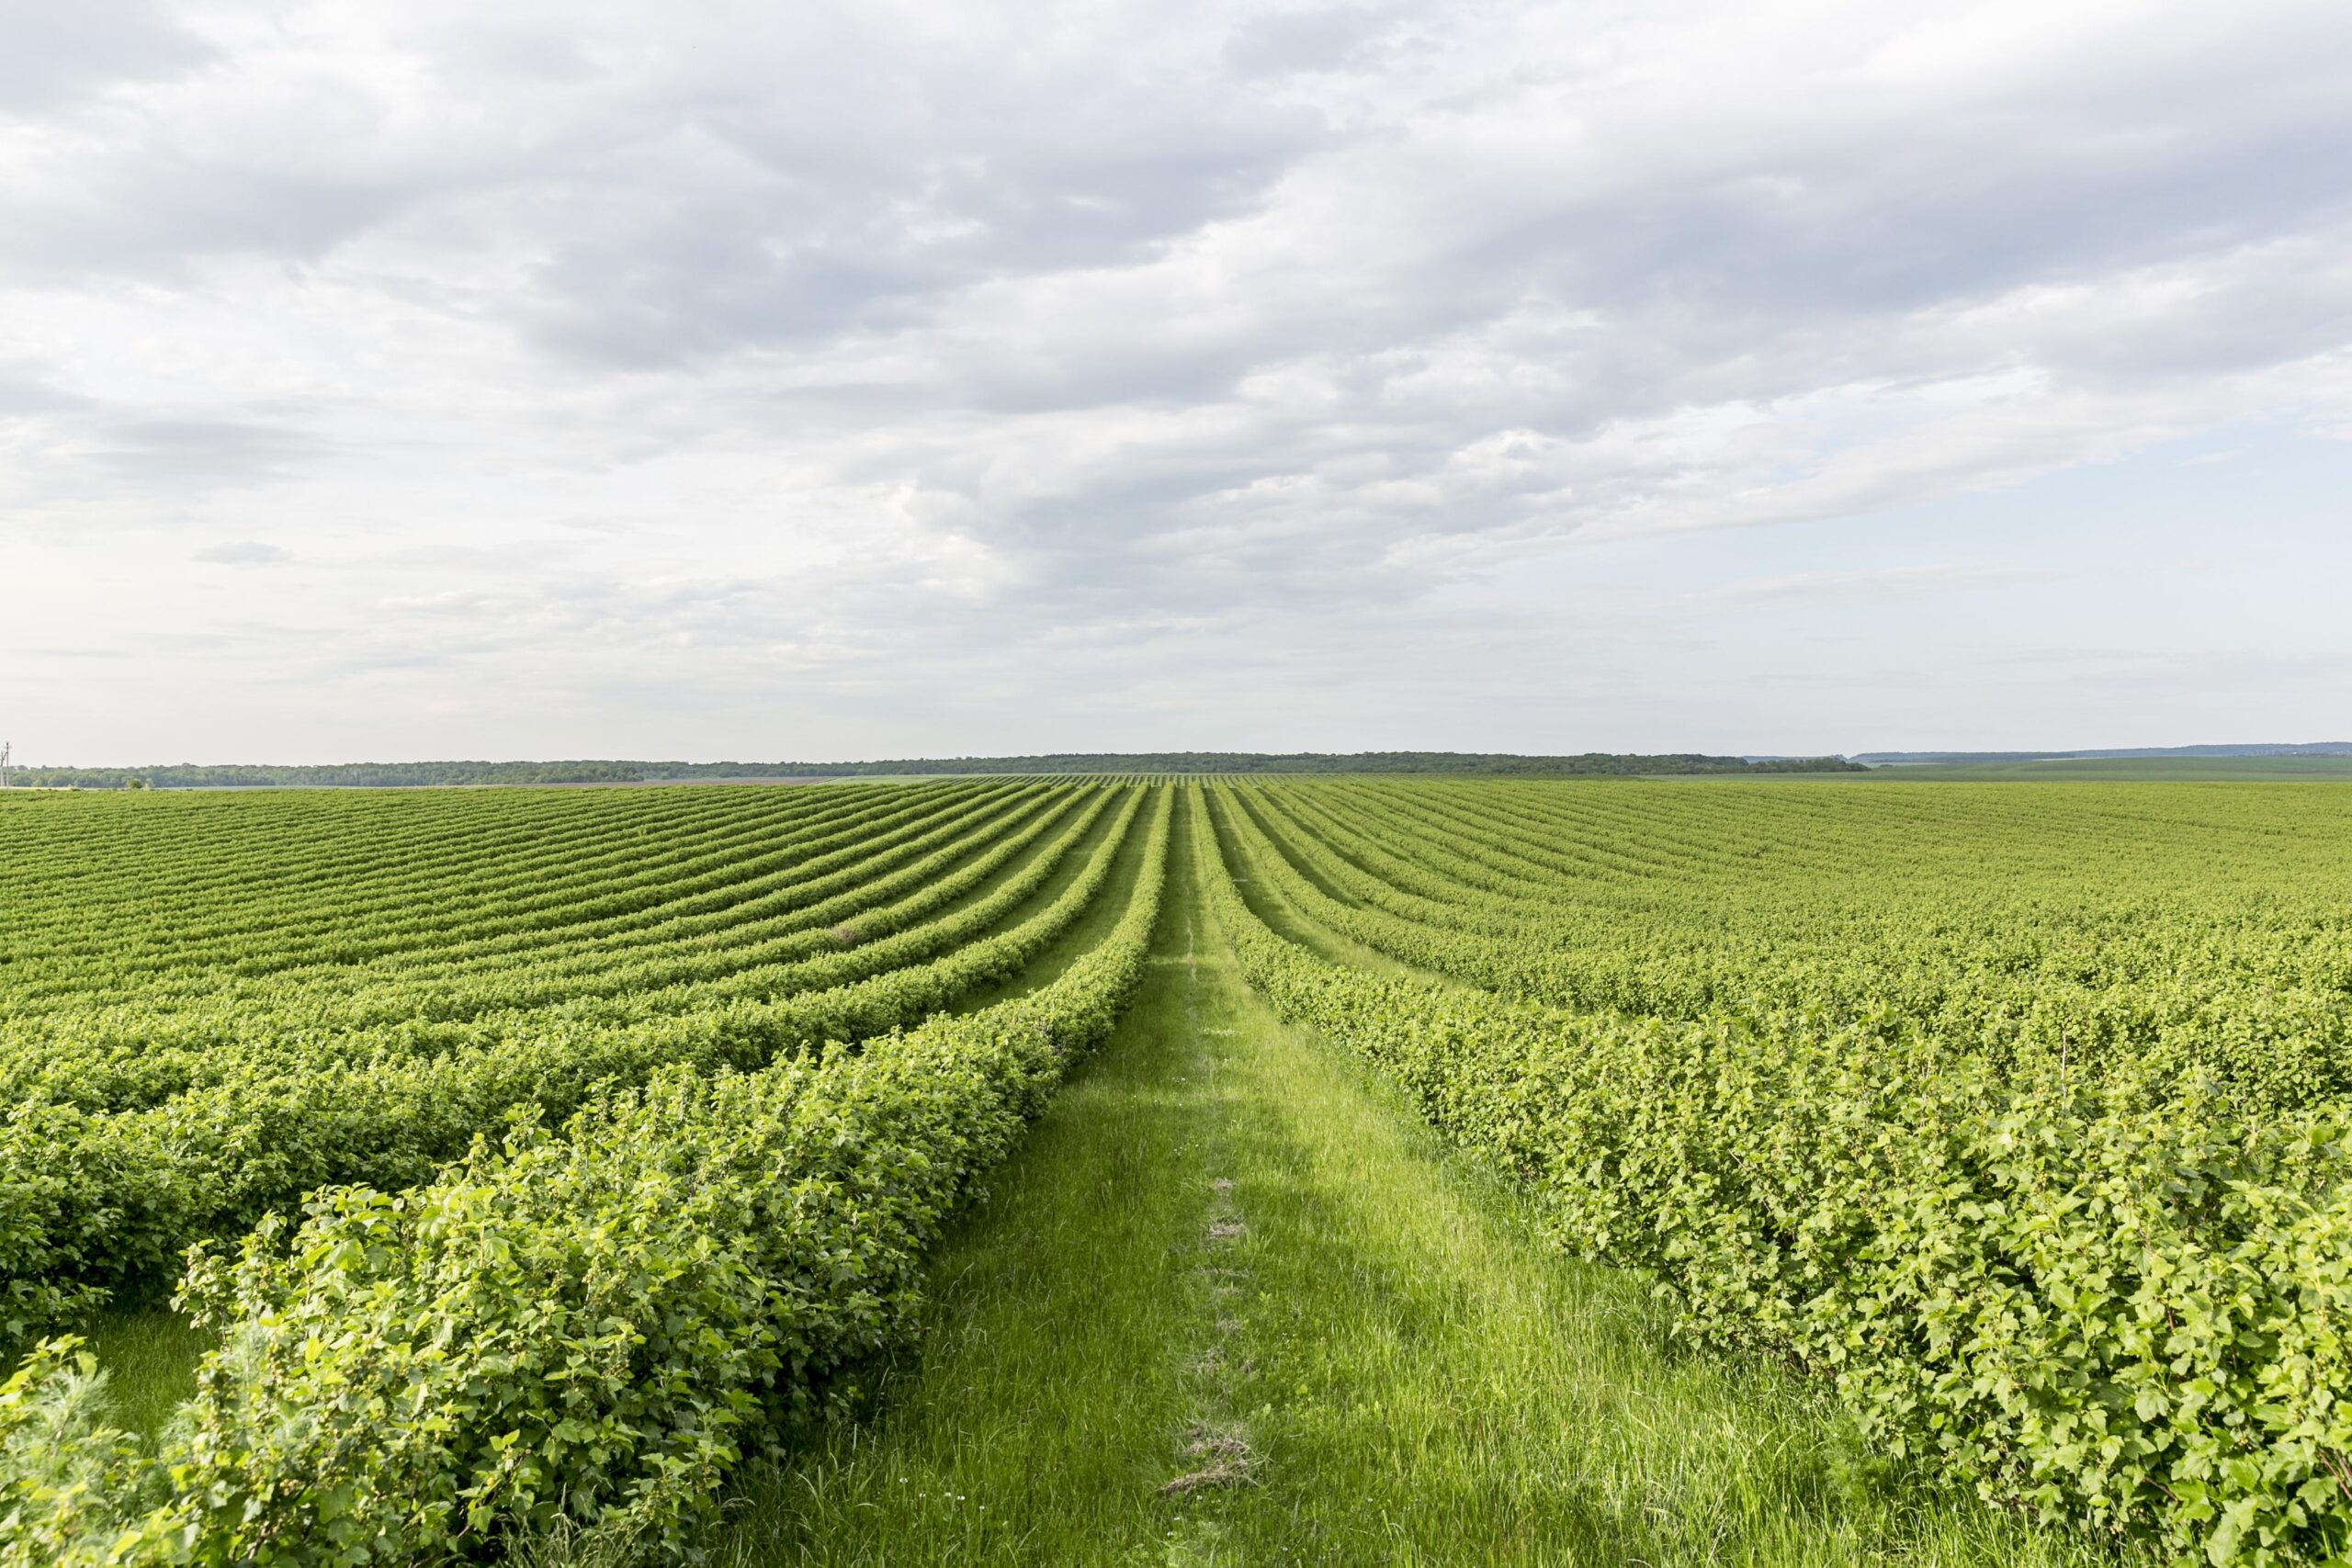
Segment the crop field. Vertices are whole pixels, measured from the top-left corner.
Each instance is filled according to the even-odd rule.
[[[2343,1563],[2352,1539],[2352,813],[2332,784],[1262,778],[1001,778],[772,786],[0,795],[0,1564],[532,1562]]]
[[[1874,770],[1872,776],[1921,781],[2154,781],[2199,782],[2318,780],[2352,781],[2352,756],[2324,754],[2299,755],[2092,759],[2060,759],[2029,761],[1915,764]]]

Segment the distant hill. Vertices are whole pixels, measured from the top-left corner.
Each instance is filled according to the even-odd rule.
[[[1871,766],[1965,764],[2179,758],[2321,757],[2325,756],[2352,757],[2352,740],[2306,743],[2267,743],[2197,745],[2165,748],[2108,749],[2038,751],[1881,751],[1852,754],[1850,761]]]
[[[1183,752],[909,759],[844,762],[711,762],[604,761],[372,762],[317,765],[179,764],[107,769],[26,768],[17,772],[25,784],[92,788],[403,787],[461,785],[532,785],[989,774],[1193,773],[1358,773],[1563,777],[1863,772],[1860,764],[1837,758],[1758,760],[1697,754],[1620,754],[1532,755],[1437,752],[1289,753]]]

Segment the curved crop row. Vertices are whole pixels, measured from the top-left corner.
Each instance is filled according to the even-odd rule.
[[[712,830],[698,814],[680,813],[634,834],[569,836],[547,847],[547,862],[479,848],[390,873],[379,898],[327,898],[312,916],[277,888],[243,888],[232,908],[250,908],[252,925],[210,926],[183,918],[172,921],[144,948],[100,909],[46,923],[53,937],[79,943],[80,967],[45,983],[78,1005],[118,974],[151,1006],[173,985],[199,983],[226,970],[236,977],[309,969],[365,982],[367,966],[390,964],[405,970],[576,940],[752,890],[770,873],[804,875],[844,865],[940,822],[965,817],[975,803],[969,792],[945,791],[776,821],[736,818]],[[150,866],[140,874],[150,886],[168,869]],[[991,791],[982,800],[1028,792]]]
[[[1231,877],[1206,827],[1200,834],[1211,902],[1250,981],[1282,1015],[1350,1046],[1398,1083],[1436,1125],[1528,1189],[1552,1233],[1577,1253],[1652,1271],[1673,1288],[1690,1329],[1709,1342],[1769,1350],[1827,1377],[1879,1444],[1977,1477],[1986,1493],[2075,1523],[2153,1537],[2178,1556],[2223,1565],[2338,1562],[2352,1544],[2352,1130],[2339,1106],[2251,1118],[2196,1083],[2143,1082],[2121,1062],[2104,1082],[2018,1077],[1949,1043],[1891,1043],[1859,1030],[1763,1033],[1728,1023],[1566,1015],[1411,975],[1375,974],[1323,960],[1269,927]]]
[[[1888,1040],[1945,1040],[2012,1061],[2025,1073],[2123,1059],[2211,1073],[2250,1105],[2282,1108],[2315,1103],[2352,1090],[2352,933],[2332,904],[2285,914],[2275,893],[2250,906],[2236,886],[2190,889],[2151,876],[2118,903],[2080,908],[2062,921],[2045,908],[2018,908],[2006,886],[1977,897],[1958,874],[1940,868],[1923,881],[1939,900],[1932,919],[1898,898],[1824,897],[1823,877],[1811,872],[1767,901],[1751,875],[1668,895],[1652,887],[1639,905],[1589,880],[1457,882],[1452,901],[1434,896],[1442,870],[1423,863],[1417,878],[1395,871],[1409,856],[1425,863],[1478,838],[1346,814],[1309,789],[1237,791],[1239,826],[1273,851],[1269,871],[1306,879],[1296,897],[1315,920],[1391,955],[1513,998],[1566,1009],[1693,1019],[1729,1013],[1766,1021],[1800,1013],[1827,1027],[1860,1027]],[[1856,844],[1849,863],[1871,864]]]
[[[837,1404],[861,1366],[906,1334],[918,1296],[922,1252],[977,1175],[999,1158],[1071,1058],[1107,1034],[1139,977],[1159,904],[1171,797],[1159,790],[1141,877],[1110,938],[1048,987],[1017,1002],[748,1074],[664,1071],[641,1089],[597,1100],[558,1134],[521,1131],[408,1195],[346,1188],[322,1194],[300,1228],[264,1228],[232,1260],[199,1259],[187,1288],[198,1312],[223,1336],[159,1459],[98,1424],[95,1389],[64,1344],[45,1346],[0,1392],[0,1562],[14,1564],[345,1564],[472,1555],[548,1529],[558,1518],[675,1546],[709,1509],[729,1471],[764,1433]]]
[[[298,1045],[140,1112],[93,1114],[64,1105],[28,1105],[0,1111],[0,1331],[15,1337],[82,1313],[123,1286],[164,1278],[181,1248],[200,1237],[229,1233],[328,1182],[361,1181],[393,1190],[412,1185],[519,1108],[560,1117],[603,1084],[637,1082],[668,1063],[752,1068],[781,1054],[899,1027],[1021,968],[1072,923],[1102,887],[1143,798],[1132,791],[1099,790],[1058,845],[1067,850],[1090,837],[1088,825],[1111,818],[1076,877],[1044,907],[996,931],[1062,874],[1058,853],[1041,855],[983,896],[914,929],[763,976],[767,989],[743,988],[665,1012],[644,1001],[594,1014],[543,1010],[494,1034],[447,1032],[449,1026],[402,1025],[375,1055],[305,1063]]]
[[[967,829],[965,819],[877,851],[873,860],[842,866],[830,853],[808,863],[812,874],[760,893],[761,919],[729,931],[711,952],[685,940],[648,950],[618,950],[604,964],[576,969],[513,958],[503,971],[462,986],[386,979],[355,991],[260,998],[241,992],[215,1010],[170,1014],[99,1012],[74,1029],[56,1031],[9,1066],[15,1093],[106,1110],[137,1108],[282,1058],[296,1066],[369,1059],[386,1053],[461,1051],[512,1027],[516,1015],[633,992],[632,1017],[682,1010],[701,999],[674,988],[698,976],[712,980],[758,970],[771,992],[802,988],[775,965],[859,946],[884,932],[906,930],[988,882],[1088,798],[1060,794]],[[900,856],[945,837],[946,846],[903,865]],[[862,971],[888,957],[866,951],[850,967]],[[989,835],[1009,825],[1017,830],[989,846]],[[946,928],[944,940],[956,940],[961,926]]]

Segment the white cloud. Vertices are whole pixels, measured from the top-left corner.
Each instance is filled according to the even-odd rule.
[[[283,547],[259,541],[231,541],[202,547],[191,552],[189,558],[201,563],[235,566],[266,565],[287,560],[289,554]]]
[[[337,5],[0,7],[0,175],[11,196],[0,267],[0,524],[78,625],[130,613],[208,691],[380,682],[381,750],[433,749],[459,682],[484,727],[506,714],[517,750],[572,750],[642,725],[679,751],[751,751],[746,715],[800,714],[816,749],[951,750],[933,682],[971,681],[1028,725],[1009,750],[1106,721],[1279,709],[1260,667],[1454,693],[1414,711],[1510,738],[1487,664],[1560,635],[1511,574],[1659,542],[1951,505],[2264,417],[2337,439],[2352,419],[2352,14],[2334,5],[1988,4],[1939,12],[1847,3],[863,6]],[[1755,582],[1835,582],[1844,604],[1978,554],[1938,540],[1925,563],[1722,563],[1632,595],[1662,637]],[[146,756],[145,728],[181,705],[154,696],[56,707],[80,752]],[[246,599],[191,585],[167,563],[277,550]],[[287,714],[276,697],[225,719],[257,755]],[[1611,670],[1634,712],[1672,660],[1630,659]],[[1414,638],[1432,652],[1400,670],[1377,651]]]

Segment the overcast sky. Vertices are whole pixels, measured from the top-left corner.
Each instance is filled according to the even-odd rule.
[[[272,5],[0,0],[0,732],[33,762],[571,756],[810,758],[1155,748],[1793,751],[2352,739],[2352,5],[2315,4],[1722,4],[1007,5],[420,0]]]

